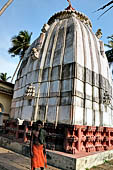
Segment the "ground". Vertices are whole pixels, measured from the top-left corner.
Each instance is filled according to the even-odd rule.
[[[3,148],[1,146],[0,148],[0,170],[30,170],[30,158],[24,156],[19,154]],[[109,161],[107,161],[105,160],[104,164],[100,165],[96,167],[92,167],[90,170],[113,170],[113,160]],[[51,166],[47,166],[49,167],[45,170],[62,170]],[[86,170],[89,170],[88,167]]]
[[[0,149],[0,170],[30,170],[30,166],[31,162],[30,163],[30,158],[24,156],[19,154],[3,148],[1,146]],[[56,167],[47,166],[49,167],[45,170],[60,170],[62,169],[54,168]]]

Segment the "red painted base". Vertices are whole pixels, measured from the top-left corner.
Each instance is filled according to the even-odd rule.
[[[72,125],[58,124],[56,128],[55,125],[51,123],[45,123],[44,127],[47,132],[47,148],[52,150],[61,151],[73,154],[93,153],[98,151],[102,151],[109,150],[113,149],[113,128],[105,127],[86,126],[76,125]],[[28,142],[30,139],[31,132],[32,128],[32,122],[28,122],[24,121],[23,124],[24,125],[17,125],[17,122],[14,120],[10,120],[12,121],[7,121],[5,124],[4,131],[4,135],[9,138],[13,138],[13,140],[24,142]]]
[[[47,146],[50,146],[47,148],[51,149],[58,150],[57,148],[68,153],[74,154],[76,153],[80,153],[95,152],[100,151],[109,150],[113,149],[113,128],[103,127],[86,126],[74,125],[58,125],[55,130],[55,128],[54,125],[46,124],[45,127],[47,132],[50,132],[48,133],[49,135],[47,141]]]

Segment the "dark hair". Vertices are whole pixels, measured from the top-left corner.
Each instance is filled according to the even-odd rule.
[[[41,120],[37,120],[36,123],[36,125],[40,124],[43,125],[43,122]]]

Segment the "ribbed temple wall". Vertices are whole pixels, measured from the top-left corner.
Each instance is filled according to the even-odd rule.
[[[43,35],[42,47],[40,52],[39,59],[33,60],[30,55],[30,52],[33,47],[38,48],[37,44],[40,40],[40,37],[33,43],[24,57],[23,62],[19,71],[15,86],[13,99],[11,112],[12,116],[16,118],[18,117],[26,120],[39,119],[47,122],[54,123],[72,124],[77,125],[109,126],[113,126],[113,119],[112,104],[105,105],[103,100],[105,91],[112,97],[112,87],[111,80],[108,63],[105,54],[100,51],[102,42],[96,37],[90,28],[79,20],[72,16],[72,17],[58,21],[53,22],[50,26],[49,30],[45,33],[42,33]],[[31,102],[23,97],[27,87],[31,82],[35,88],[35,98],[33,98]]]

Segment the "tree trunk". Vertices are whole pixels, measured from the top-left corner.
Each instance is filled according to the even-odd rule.
[[[0,13],[0,17],[3,13],[13,1],[14,0],[8,0],[8,2],[1,8]]]
[[[21,58],[17,66],[15,71],[11,80],[11,84],[12,83],[17,71],[23,58],[21,56]]]

